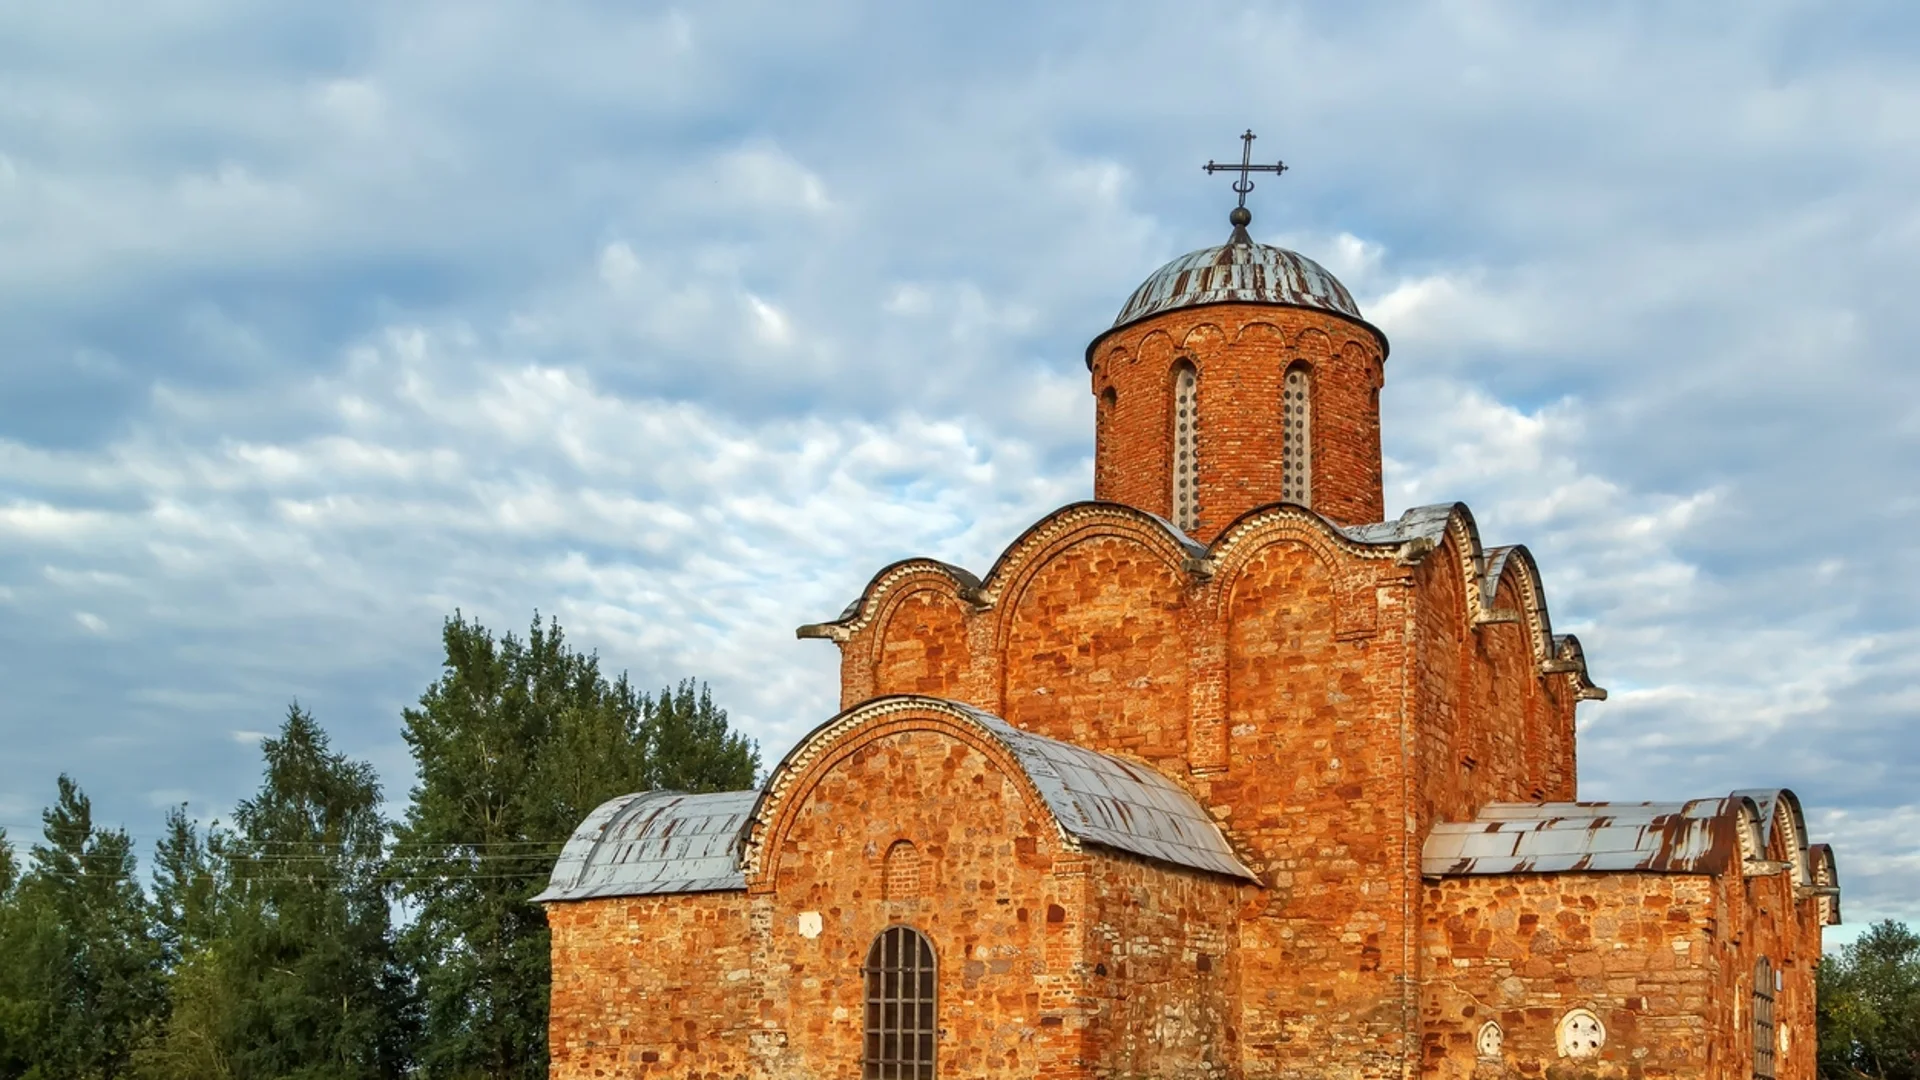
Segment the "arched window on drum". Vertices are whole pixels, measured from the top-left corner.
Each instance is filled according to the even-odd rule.
[[[1174,366],[1172,381],[1172,431],[1171,505],[1174,524],[1184,532],[1191,533],[1199,527],[1199,484],[1197,386],[1197,371],[1191,363],[1183,360]]]
[[[865,986],[865,1024],[863,1046],[863,1080],[934,1080],[937,1030],[935,957],[929,939],[911,927],[898,925],[887,928],[872,942],[863,971]]]
[[[1282,418],[1282,501],[1311,507],[1312,454],[1312,383],[1311,370],[1306,364],[1295,364],[1288,368],[1283,379]]]

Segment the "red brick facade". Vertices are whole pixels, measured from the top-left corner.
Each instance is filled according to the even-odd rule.
[[[1812,973],[1826,900],[1785,872],[1749,872],[1806,857],[1796,824],[1718,872],[1423,873],[1423,842],[1434,823],[1470,821],[1491,803],[1559,803],[1575,799],[1574,705],[1595,695],[1577,642],[1552,634],[1537,570],[1525,549],[1484,549],[1465,507],[1433,508],[1381,525],[1379,402],[1384,345],[1364,323],[1308,309],[1235,302],[1171,311],[1106,335],[1089,352],[1098,416],[1095,502],[1062,507],[1018,538],[983,578],[925,559],[886,567],[842,619],[801,631],[839,645],[843,712],[776,767],[739,840],[743,888],[552,903],[554,1077],[863,1077],[867,949],[887,926],[910,925],[930,942],[939,964],[937,1076],[1065,1078],[1704,1077],[1752,1077],[1752,972],[1763,954],[1780,971],[1778,1080],[1812,1080]],[[1037,793],[1038,777],[942,702],[963,702],[1029,732],[1155,769],[1205,810],[1256,883],[1082,842]],[[1170,528],[1173,365],[1198,372],[1200,512],[1191,539]],[[1281,503],[1279,400],[1284,372],[1304,362],[1312,370],[1312,508]],[[1605,1027],[1594,1053],[1564,1055],[1560,1030],[1576,1009]]]

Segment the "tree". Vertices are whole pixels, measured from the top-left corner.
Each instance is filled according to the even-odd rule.
[[[1824,959],[1818,969],[1819,1050],[1820,1072],[1824,1080],[1920,1080],[1920,934],[1890,919],[1873,925],[1859,939]]]
[[[110,1080],[127,1074],[134,1046],[162,999],[160,953],[147,933],[148,904],[136,877],[136,861],[126,832],[97,828],[92,819],[90,801],[69,776],[58,777],[56,802],[42,813],[44,841],[32,847],[28,871],[8,891],[0,926],[0,1076],[37,1080],[59,1078]]]
[[[224,852],[219,831],[214,828],[204,840],[182,806],[171,807],[165,817],[162,836],[156,845],[153,879],[153,908],[155,935],[165,968],[171,973],[187,958],[208,945],[219,934],[217,904],[222,890],[217,876]]]
[[[419,1060],[433,1078],[544,1078],[549,970],[548,940],[543,914],[528,899],[545,886],[554,859],[568,834],[593,807],[618,794],[647,789],[664,776],[695,791],[750,787],[759,763],[753,744],[727,731],[725,715],[691,681],[655,700],[635,692],[624,675],[609,681],[595,656],[570,649],[557,622],[534,619],[525,640],[494,634],[457,613],[443,627],[444,673],[404,715],[406,737],[419,773],[404,822],[396,830],[396,869],[415,916],[402,938],[417,970],[426,1015]]]
[[[644,788],[693,792],[740,790],[753,786],[758,766],[758,752],[751,740],[729,730],[726,712],[714,706],[708,688],[689,679],[644,701],[643,728],[647,750]]]
[[[203,844],[183,814],[172,815],[155,859],[159,936],[175,954],[172,1009],[162,1032],[141,1054],[142,1071],[149,1077],[232,1077],[282,1080],[383,1079],[406,1075],[414,1029],[409,980],[395,953],[379,788],[372,766],[333,751],[325,731],[295,704],[275,737],[263,741],[264,774],[258,794],[238,804],[231,835],[215,830]]]

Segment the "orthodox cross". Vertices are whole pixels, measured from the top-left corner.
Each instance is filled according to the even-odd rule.
[[[1256,172],[1272,172],[1277,176],[1286,171],[1287,167],[1282,161],[1269,165],[1251,165],[1251,148],[1256,135],[1249,129],[1241,137],[1243,141],[1243,161],[1239,164],[1218,164],[1211,160],[1204,166],[1204,171],[1210,175],[1216,172],[1239,172],[1239,177],[1231,186],[1238,196],[1238,204],[1230,216],[1231,223],[1238,227],[1243,227],[1251,221],[1251,213],[1245,209],[1246,196],[1255,188],[1249,174]]]

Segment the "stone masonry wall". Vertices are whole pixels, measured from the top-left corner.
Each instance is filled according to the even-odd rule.
[[[1096,398],[1095,494],[1098,499],[1127,503],[1171,519],[1173,413],[1172,372],[1176,361],[1189,361],[1197,368],[1200,527],[1192,531],[1197,539],[1209,540],[1246,510],[1281,500],[1282,381],[1287,368],[1298,361],[1310,365],[1312,392],[1312,508],[1341,523],[1373,522],[1383,517],[1378,392],[1384,377],[1382,345],[1364,325],[1324,312],[1259,304],[1220,304],[1167,312],[1098,340],[1092,354],[1092,390]]]
[[[1000,667],[1004,682],[998,714],[1020,728],[1090,748],[1136,756],[1176,775],[1186,772],[1189,692],[1188,633],[1183,617],[1190,580],[1160,554],[1127,538],[1092,536],[1055,553],[1009,597]]]
[[[1527,621],[1470,622],[1456,544],[1451,536],[1416,571],[1418,602],[1418,724],[1421,785],[1417,808],[1420,831],[1435,821],[1468,821],[1488,802],[1566,801],[1575,799],[1573,697],[1561,676],[1541,676]],[[1516,582],[1518,569],[1503,575],[1491,607],[1518,616],[1527,606]]]
[[[1812,1080],[1817,1070],[1815,1028],[1814,967],[1821,955],[1822,925],[1814,899],[1796,899],[1790,872],[1745,877],[1730,875],[1719,882],[1717,907],[1711,925],[1716,984],[1713,1014],[1715,1034],[1708,1053],[1722,1075],[1737,1080],[1750,1076],[1756,1034],[1753,1027],[1753,999],[1757,961],[1766,956],[1778,977],[1774,1003],[1776,1080]],[[1782,829],[1777,822],[1765,857],[1782,863],[1790,859]]]
[[[1492,1080],[1503,1077],[1555,1080],[1658,1080],[1742,1075],[1711,1068],[1709,1049],[1723,1026],[1712,1017],[1718,973],[1711,932],[1718,906],[1715,879],[1693,875],[1571,873],[1451,878],[1428,885],[1425,909],[1422,1073],[1437,1080]],[[1569,1010],[1588,1008],[1605,1026],[1606,1038],[1598,1057],[1581,1060],[1560,1055],[1556,1027]],[[1503,1043],[1498,1057],[1483,1059],[1476,1053],[1476,1036],[1488,1020],[1500,1025]]]
[[[1088,862],[1083,968],[1088,996],[1094,1003],[1088,1050],[1089,1075],[1115,1080],[1213,1080],[1237,1076],[1237,971],[1233,929],[1247,885],[1116,854],[1102,853]]]
[[[918,729],[907,721],[874,727],[792,795],[796,807],[787,828],[768,838],[772,892],[770,943],[761,986],[762,1011],[785,1038],[777,1077],[857,1076],[861,1055],[863,988],[861,969],[872,941],[891,924],[908,924],[930,938],[939,968],[940,1062],[943,1076],[1074,1076],[1091,1011],[1080,990],[1076,963],[1083,950],[1084,857],[1063,852],[1054,821],[992,753],[943,731]],[[882,894],[882,859],[892,846],[904,840],[919,851],[920,888],[914,896],[887,897]]]
[[[605,899],[551,904],[545,910],[552,937],[552,980],[549,1075],[555,1080],[621,1077],[728,1077],[756,1075],[752,1050],[762,1039],[758,993],[753,991],[757,962],[754,905],[743,892]]]

